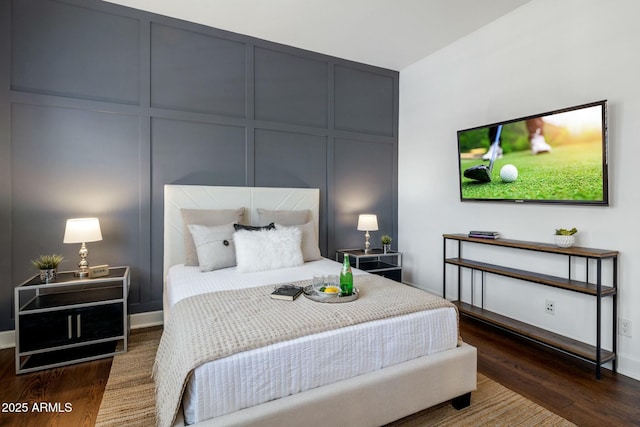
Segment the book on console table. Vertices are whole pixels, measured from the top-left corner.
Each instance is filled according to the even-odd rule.
[[[303,291],[302,287],[291,285],[282,285],[275,289],[270,295],[272,299],[287,300],[292,301],[296,299]]]
[[[494,239],[498,239],[500,236],[499,232],[493,231],[480,231],[474,230],[476,231],[470,231],[468,235],[468,237],[477,238]]]

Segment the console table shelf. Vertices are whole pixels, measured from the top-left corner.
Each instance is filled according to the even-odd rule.
[[[459,233],[457,234],[443,234],[444,239],[452,239],[460,241],[465,241],[497,246],[510,247],[521,249],[560,254],[596,258],[604,258],[617,257],[620,252],[613,250],[589,248],[574,246],[566,248],[559,247],[553,244],[507,239],[490,239],[469,237],[469,235]]]
[[[594,363],[596,362],[597,348],[593,346],[531,325],[464,302],[456,301],[452,303],[457,306],[460,313],[509,331],[532,340],[552,347],[559,348],[568,353]],[[615,353],[602,349],[600,351],[600,363],[605,363],[615,359]]]
[[[598,294],[597,286],[594,284],[570,279],[511,268],[460,258],[448,258],[445,263],[477,270],[536,283],[594,296]],[[601,296],[612,295],[616,293],[616,289],[611,287],[601,286]]]
[[[461,280],[461,268],[482,272],[482,285],[484,290],[484,275],[488,273],[561,289],[594,297],[596,301],[596,345],[590,345],[485,309],[484,304],[484,292],[481,306],[475,305],[472,297],[471,303],[458,300],[453,301],[461,314],[471,317],[591,362],[596,365],[596,378],[601,379],[601,364],[612,362],[613,371],[616,372],[617,320],[617,263],[618,251],[578,247],[562,248],[549,244],[516,240],[471,238],[464,234],[443,234],[443,261],[444,265],[443,280],[443,297],[446,298],[447,272],[447,265],[457,266],[458,274],[457,282],[458,294],[456,298],[460,299],[462,285]],[[561,277],[464,258],[462,254],[462,246],[467,243],[474,244],[499,246],[505,248],[548,253],[567,256],[569,261],[567,277]],[[608,297],[612,299],[611,327],[612,331],[612,350],[603,350],[601,337],[602,321],[602,299]],[[571,257],[585,258],[586,272],[584,282],[572,278]],[[602,285],[602,264],[603,260],[612,260],[612,277],[610,286]],[[447,258],[447,243],[450,239],[457,242],[457,256]],[[590,277],[589,260],[596,260],[595,277]]]

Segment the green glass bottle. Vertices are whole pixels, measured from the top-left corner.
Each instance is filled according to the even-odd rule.
[[[348,296],[352,295],[353,291],[353,276],[350,264],[348,255],[344,255],[343,266],[340,275],[340,280],[341,296]]]

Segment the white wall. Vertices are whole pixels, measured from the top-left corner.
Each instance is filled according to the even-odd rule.
[[[476,32],[402,70],[400,80],[399,179],[399,249],[405,253],[405,279],[422,288],[442,294],[442,234],[480,229],[499,230],[505,238],[549,242],[555,228],[576,226],[579,230],[578,245],[619,250],[619,317],[631,320],[633,338],[619,336],[619,372],[640,380],[640,250],[637,218],[640,211],[639,169],[640,161],[640,56],[638,52],[640,3],[635,0],[534,0]],[[610,207],[598,207],[489,203],[460,203],[459,198],[456,130],[462,129],[576,105],[607,98],[609,107],[609,171]],[[494,276],[489,281],[491,308],[585,341],[595,342],[595,304],[591,298],[515,281],[509,282]],[[521,262],[557,268],[552,260],[540,254],[528,253],[526,260],[520,260],[509,252],[497,253],[488,251],[486,257],[501,257],[503,263]],[[556,305],[555,317],[544,313],[544,299],[553,299]],[[612,341],[608,323],[604,331],[605,343]],[[605,318],[611,318],[610,304],[606,305]]]

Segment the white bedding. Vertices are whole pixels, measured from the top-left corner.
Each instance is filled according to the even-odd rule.
[[[457,316],[454,309],[437,309],[333,330],[241,353],[203,365],[195,371],[186,388],[183,403],[185,421],[190,424],[306,390],[419,357],[456,347],[458,341]],[[189,296],[220,290],[225,290],[310,279],[313,274],[339,274],[340,264],[327,259],[305,263],[302,267],[282,269],[256,273],[237,273],[234,267],[201,274],[198,267],[172,266],[167,277],[167,294],[169,307]],[[354,268],[354,275],[367,274]],[[443,335],[435,331],[447,331]]]
[[[298,267],[278,269],[251,273],[238,273],[235,267],[226,268],[209,272],[201,273],[199,267],[186,267],[180,264],[170,268],[167,280],[167,295],[169,307],[173,307],[178,301],[191,296],[214,291],[229,290],[289,282],[311,279],[313,275],[317,273],[326,275],[333,274],[338,275],[342,265],[326,258],[320,260],[308,262]],[[361,270],[352,269],[354,275],[367,274]]]

